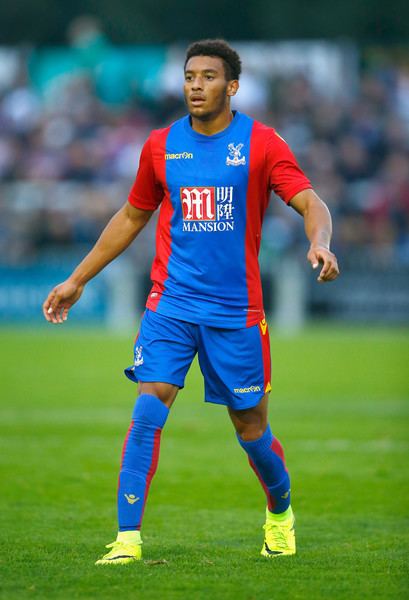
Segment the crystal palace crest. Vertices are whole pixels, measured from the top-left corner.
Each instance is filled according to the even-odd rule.
[[[226,156],[226,166],[238,166],[246,164],[246,160],[245,156],[241,156],[241,150],[244,144],[242,143],[235,145],[231,142],[228,146],[230,156]]]

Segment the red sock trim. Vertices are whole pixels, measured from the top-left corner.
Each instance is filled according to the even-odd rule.
[[[267,499],[267,503],[269,511],[273,512],[275,505],[275,500],[271,495],[262,478],[260,474],[252,460],[249,457],[249,463],[251,467],[255,473],[261,484],[264,490]]]
[[[143,518],[146,503],[152,479],[157,469],[159,457],[160,449],[160,445],[161,433],[162,429],[159,427],[155,430],[154,437],[154,442],[152,456],[151,464],[147,475],[145,492],[144,501],[143,507],[141,515],[141,523]],[[140,523],[137,527],[140,528]]]
[[[284,452],[282,445],[277,438],[273,437],[273,441],[271,447],[272,451],[277,455],[280,457],[283,462],[286,472],[288,472],[285,459]]]

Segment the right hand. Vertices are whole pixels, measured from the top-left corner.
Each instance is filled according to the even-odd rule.
[[[56,286],[49,294],[42,306],[44,316],[47,321],[56,324],[62,323],[67,320],[69,310],[80,297],[84,289],[84,285],[79,285],[68,279],[67,280]]]

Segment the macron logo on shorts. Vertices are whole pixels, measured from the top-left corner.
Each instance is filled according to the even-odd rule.
[[[261,387],[259,386],[249,386],[251,387],[241,388],[234,388],[234,393],[242,394],[243,393],[261,392]]]

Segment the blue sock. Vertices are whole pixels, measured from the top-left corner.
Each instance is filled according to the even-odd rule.
[[[274,513],[282,513],[290,506],[290,481],[288,473],[285,466],[283,450],[279,441],[273,436],[269,424],[266,430],[262,436],[256,440],[247,442],[242,440],[237,433],[238,440],[243,449],[247,452],[250,464],[259,479],[267,497],[267,501],[268,509]]]
[[[121,467],[118,486],[118,515],[119,531],[124,531],[140,529],[145,505],[151,480],[156,471],[159,454],[161,432],[168,416],[169,410],[156,396],[144,394],[137,399],[133,413],[131,423],[123,447]]]

